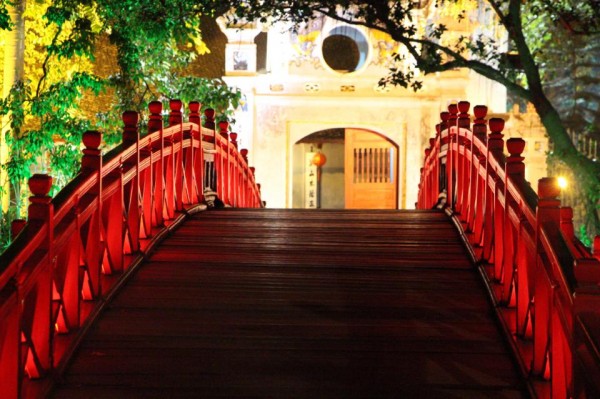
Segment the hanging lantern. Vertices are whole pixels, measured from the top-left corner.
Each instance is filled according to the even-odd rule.
[[[316,152],[312,159],[312,164],[320,168],[321,167],[326,163],[326,158],[324,154],[320,152]]]

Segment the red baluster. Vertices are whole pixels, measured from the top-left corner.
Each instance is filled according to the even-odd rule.
[[[133,111],[125,111],[122,115],[122,120],[124,125],[122,137],[123,142],[125,146],[131,145],[137,142],[139,138],[139,134],[138,127],[139,116],[137,112]]]
[[[162,110],[163,106],[161,101],[153,101],[149,103],[149,112],[150,112],[148,124],[148,133],[153,133],[163,128]]]
[[[189,103],[190,114],[188,119],[190,123],[194,123],[198,127],[193,129],[192,136],[193,141],[192,145],[193,169],[193,175],[190,180],[190,191],[191,195],[190,202],[195,203],[200,202],[203,195],[204,178],[205,168],[204,161],[205,163],[204,153],[202,143],[202,134],[201,117],[200,112],[202,104],[196,100]]]
[[[489,262],[494,264],[496,272],[500,270],[503,262],[504,248],[503,249],[504,208],[500,201],[500,196],[504,191],[504,183],[496,173],[489,173],[492,169],[488,169],[488,183],[487,187],[492,187],[488,189],[487,199],[486,216],[486,225],[485,229],[487,238],[484,237],[484,256]],[[500,118],[493,118],[489,121],[489,125],[491,132],[488,138],[488,159],[493,156],[499,163],[504,155],[504,142],[502,132],[504,128],[504,120]],[[495,278],[501,278],[497,273]]]
[[[84,265],[82,268],[83,279],[82,288],[82,295],[84,299],[89,300],[94,298],[100,294],[101,290],[101,271],[103,250],[103,244],[101,241],[101,218],[102,208],[101,205],[95,207],[94,211],[88,222],[89,226],[87,233],[82,238],[82,242],[86,249],[83,254],[84,260]],[[102,187],[101,171],[102,165],[102,157],[99,147],[102,140],[102,135],[96,131],[88,131],[83,134],[82,139],[85,147],[82,158],[82,174],[96,174],[96,179],[93,186],[88,192],[97,198],[97,202],[100,203]]]
[[[99,171],[101,167],[101,152],[99,148],[102,140],[102,136],[100,132],[96,131],[87,131],[82,135],[82,139],[83,143],[86,148],[83,150],[82,163],[82,169],[89,172]]]
[[[450,117],[450,113],[446,111],[444,111],[440,113],[440,117],[441,121],[440,126],[440,131],[442,131],[448,128],[449,124],[448,123]]]
[[[487,180],[487,153],[480,149],[481,143],[487,148],[487,124],[485,118],[487,114],[487,107],[482,105],[476,105],[473,110],[475,119],[473,125],[473,133],[474,137],[473,146],[475,165],[474,164],[475,171],[473,176],[475,180],[473,183],[476,190],[475,194],[471,199],[471,209],[472,207],[471,218],[469,224],[473,233],[473,242],[479,245],[482,243],[484,218],[486,205],[486,198],[487,192],[485,184]],[[483,169],[484,171],[483,178],[481,177]]]
[[[428,208],[432,206],[432,200],[437,197],[440,193],[442,189],[442,177],[440,174],[440,164],[441,160],[440,158],[441,134],[441,124],[436,124],[435,128],[436,132],[436,136],[430,139],[430,146],[435,149],[436,158],[432,162],[433,167],[434,171],[431,178],[433,182],[431,190],[429,194],[429,201],[424,206]]]
[[[126,174],[129,170],[135,170],[134,176],[123,188],[123,195],[126,221],[125,226],[125,243],[124,252],[127,254],[135,252],[139,250],[140,231],[140,222],[141,218],[140,207],[140,183],[139,156],[140,156],[138,123],[139,119],[138,113],[133,111],[125,111],[122,116],[124,125],[123,134],[123,145],[127,147],[135,144],[136,149],[133,155],[128,159],[123,160],[123,170]]]
[[[220,121],[218,124],[219,128],[219,132],[223,138],[224,136],[227,140],[229,136],[228,132],[229,126],[229,122],[225,121]]]
[[[554,293],[555,288],[551,282],[552,278],[542,263],[538,261],[535,270],[535,280],[534,291],[535,299],[534,320],[533,324],[534,328],[533,335],[534,339],[532,372],[536,375],[547,378],[549,355],[548,351],[550,340],[550,330],[549,330],[551,315],[553,311]],[[536,215],[536,257],[540,259],[545,252],[541,243],[541,230],[543,226],[552,229],[558,229],[560,218],[560,202],[558,198],[560,191],[556,177],[547,177],[538,180],[538,203]]]
[[[503,210],[503,219],[502,223],[504,227],[502,239],[504,250],[502,257],[502,264],[500,264],[500,258],[495,266],[495,274],[499,279],[502,285],[501,299],[504,304],[513,306],[516,298],[515,294],[520,295],[515,291],[520,288],[515,283],[515,273],[519,264],[524,265],[524,259],[518,259],[514,254],[519,251],[519,245],[516,241],[519,237],[520,227],[520,223],[515,226],[508,216],[509,208],[518,208],[518,206],[512,198],[508,189],[508,179],[513,182],[519,184],[524,180],[524,159],[521,155],[525,146],[524,140],[519,138],[514,138],[507,141],[507,148],[510,154],[506,159],[505,169],[506,181],[504,185],[504,190],[503,194],[505,199]],[[525,258],[525,254],[519,254]]]
[[[495,155],[499,158],[503,152],[504,148],[503,134],[502,133],[505,125],[505,121],[501,118],[491,118],[489,122],[490,133],[488,139],[488,149]]]
[[[197,101],[191,101],[188,106],[189,110],[189,114],[188,119],[190,123],[193,123],[198,125],[199,127],[201,124],[201,117],[200,113],[201,107],[201,103]]]
[[[487,143],[487,124],[485,119],[487,115],[488,110],[487,106],[481,105],[476,105],[473,110],[475,119],[473,123],[473,132],[476,137],[479,138],[482,143]]]
[[[230,140],[233,145],[237,150],[238,147],[238,141],[237,143],[238,134],[234,132],[233,132],[229,134]]]
[[[214,130],[215,128],[215,110],[211,108],[209,108],[204,111],[205,119],[204,123],[204,127]]]
[[[558,198],[560,194],[560,187],[557,178],[553,177],[546,177],[538,180],[538,205],[536,217],[538,224],[548,222],[554,222],[557,226],[560,219],[560,201]]]
[[[458,127],[469,129],[470,127],[470,118],[469,114],[470,104],[468,101],[460,101],[458,104],[458,112],[459,110],[458,119]]]
[[[52,177],[41,174],[34,174],[29,180],[28,185],[32,194],[28,211],[28,229],[32,235],[43,230],[44,239],[38,248],[46,253],[47,261],[37,264],[35,272],[35,279],[30,279],[28,269],[22,270],[18,278],[22,286],[21,291],[21,331],[24,359],[24,370],[30,378],[40,378],[52,368],[51,357],[50,337],[52,333],[52,316],[50,311],[52,298],[52,271],[55,263],[53,243],[54,231],[54,208],[49,193],[52,186]]]
[[[506,159],[506,164],[505,166],[507,175],[511,178],[516,181],[521,181],[525,179],[525,169],[524,158],[522,154],[524,150],[526,142],[521,138],[509,138],[506,143],[507,149],[510,155]]]
[[[182,110],[183,105],[181,100],[177,99],[171,99],[169,102],[170,111],[169,116],[169,121],[168,119],[169,126],[173,126],[182,123],[183,119]]]
[[[457,110],[459,113],[457,117],[457,127],[458,125],[456,140],[457,144],[457,181],[456,188],[457,186],[455,210],[460,213],[460,217],[463,222],[467,220],[466,214],[467,202],[470,186],[470,166],[468,162],[467,152],[472,152],[470,141],[467,136],[467,131],[470,127],[470,120],[469,113],[470,103],[466,101],[460,101],[457,106]]]
[[[152,173],[153,184],[154,189],[152,193],[152,226],[162,226],[164,223],[164,211],[163,213],[165,191],[164,186],[164,143],[163,130],[162,107],[162,103],[158,101],[152,101],[149,105],[149,112],[148,133],[160,132],[157,136],[153,136],[152,143],[152,151],[159,153],[159,159],[153,164]]]
[[[242,157],[246,163],[247,165],[248,163],[248,149],[242,149],[241,148],[240,153]]]
[[[226,121],[220,121],[218,124],[220,136],[224,138],[224,141],[220,142],[221,150],[222,154],[221,159],[221,172],[220,174],[221,190],[217,190],[224,203],[229,203],[230,199],[230,194],[231,190],[230,183],[230,153],[228,144],[229,140],[229,135],[228,131],[229,127],[229,123]]]
[[[458,106],[456,103],[452,103],[448,105],[449,118],[448,116],[448,127],[452,127],[457,126],[458,112]]]
[[[167,173],[166,178],[166,189],[169,193],[172,189],[173,197],[171,201],[167,198],[169,220],[175,217],[174,211],[183,211],[183,202],[189,203],[189,196],[184,191],[185,180],[184,167],[184,157],[183,140],[185,139],[182,125],[183,119],[182,110],[183,104],[181,100],[175,99],[171,99],[169,103],[170,110],[169,117],[169,126],[179,126],[178,132],[173,132],[170,141],[172,155],[169,157],[170,161],[165,171]],[[168,169],[172,167],[172,171]]]

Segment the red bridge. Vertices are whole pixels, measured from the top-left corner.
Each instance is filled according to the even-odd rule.
[[[99,132],[85,132],[81,173],[54,198],[48,197],[52,178],[37,174],[29,181],[32,195],[28,221],[13,224],[16,239],[0,259],[0,398],[84,398],[313,397],[336,398],[411,397],[452,398],[599,398],[600,390],[600,262],[574,236],[570,208],[561,207],[555,179],[541,179],[536,194],[524,178],[523,139],[508,139],[506,144],[509,155],[504,155],[503,120],[486,118],[487,108],[477,105],[472,119],[466,101],[448,108],[426,153],[416,211],[265,210],[245,150],[237,151],[236,137],[223,122],[215,132],[214,111],[205,110],[205,126],[200,126],[200,103],[189,103],[189,122],[184,123],[179,100],[172,100],[168,127],[163,127],[160,102],[151,103],[147,135],[139,136],[137,113],[124,113],[123,144],[102,157],[99,149],[102,139]],[[207,210],[215,191],[227,208]],[[444,209],[431,209],[443,191],[447,194]]]

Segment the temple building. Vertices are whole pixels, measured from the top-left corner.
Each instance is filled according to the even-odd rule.
[[[225,82],[243,91],[243,105],[238,111],[231,131],[237,132],[239,145],[250,150],[250,161],[256,167],[257,181],[262,182],[262,194],[269,207],[314,208],[413,208],[417,197],[419,170],[428,139],[434,135],[440,112],[453,102],[468,100],[473,105],[486,104],[490,113],[507,119],[507,134],[524,137],[529,143],[525,155],[545,156],[547,143],[540,123],[526,118],[516,108],[508,114],[506,88],[467,69],[456,70],[417,77],[424,82],[422,89],[416,92],[409,88],[382,86],[377,83],[388,74],[390,67],[410,69],[411,59],[395,41],[381,32],[343,23],[326,17],[319,17],[294,32],[291,27],[281,23],[265,26],[255,23],[232,27],[221,21],[219,25],[227,37],[225,52]],[[449,15],[441,15],[432,7],[421,10],[423,22],[440,17],[456,35],[471,34],[479,29],[496,29],[487,12],[474,9],[469,20],[458,23]],[[535,160],[542,169],[527,178],[545,175],[545,163]],[[404,61],[394,61],[394,53],[399,53]]]

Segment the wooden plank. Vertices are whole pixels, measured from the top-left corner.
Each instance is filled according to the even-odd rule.
[[[328,211],[227,209],[199,214],[175,231],[131,279],[91,329],[53,398],[189,398],[208,397],[363,398],[370,397],[505,398],[528,397],[497,325],[484,288],[460,241],[459,235],[443,213],[431,211]]]

